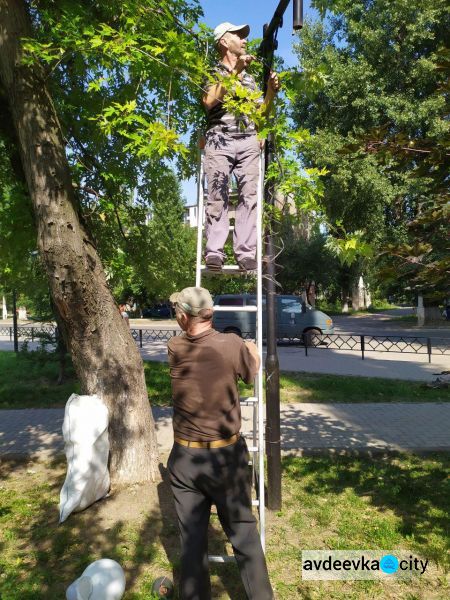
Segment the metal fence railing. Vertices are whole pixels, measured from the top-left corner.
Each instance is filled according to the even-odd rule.
[[[57,329],[54,325],[50,324],[49,325],[31,326],[18,326],[17,330],[19,339],[35,341],[41,338],[43,334],[48,335],[55,335]],[[8,336],[11,342],[13,340],[14,334],[14,329],[12,325],[4,326],[0,326],[0,336]]]
[[[135,341],[139,342],[139,346],[142,348],[144,342],[161,341],[169,341],[170,338],[179,335],[183,332],[180,330],[169,330],[147,329],[137,329],[131,328],[131,332],[133,337]]]
[[[308,349],[312,348],[342,351],[353,351],[361,353],[363,361],[367,352],[392,352],[406,354],[427,354],[430,363],[432,355],[443,355],[450,354],[450,338],[436,338],[416,336],[396,336],[357,334],[317,334],[307,332],[298,337],[284,337],[278,339],[278,345],[302,345],[305,349],[305,355],[308,356]],[[242,336],[246,339],[253,339],[253,334],[243,332]]]
[[[363,361],[367,352],[388,352],[406,354],[426,354],[430,363],[432,355],[445,355],[450,354],[450,338],[417,336],[354,335],[340,334],[318,334],[306,332],[299,337],[283,337],[278,340],[279,345],[300,345],[304,347],[306,357],[310,348],[360,352]],[[145,343],[160,341],[164,342],[175,336],[180,335],[182,331],[175,329],[161,329],[131,328],[131,334],[141,349]],[[57,335],[57,329],[54,325],[36,326],[18,326],[18,339],[36,341],[44,337]],[[7,336],[12,342],[14,334],[12,326],[0,326],[0,336]],[[252,339],[254,334],[250,333],[243,333],[242,337],[246,339]]]
[[[432,354],[437,355],[441,355],[450,354],[450,339],[412,336],[358,335],[332,334],[333,335],[319,335],[313,336],[308,340],[304,333],[302,341],[305,348],[305,354],[308,355],[308,347],[313,347],[321,349],[360,351],[363,361],[367,352],[389,352],[405,354],[427,354],[430,363]]]

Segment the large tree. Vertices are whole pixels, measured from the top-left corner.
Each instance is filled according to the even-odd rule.
[[[90,237],[81,224],[77,212],[62,132],[45,84],[45,74],[38,64],[30,66],[23,65],[21,39],[32,34],[25,3],[13,0],[3,0],[0,4],[0,70],[2,85],[7,97],[20,148],[23,168],[36,215],[38,227],[38,247],[49,278],[53,298],[83,391],[89,394],[98,394],[108,405],[110,416],[111,444],[111,473],[116,482],[147,480],[155,477],[157,454],[154,426],[149,408],[141,360],[137,349],[111,295],[99,257]]]
[[[143,91],[136,88],[136,80],[142,86],[154,61],[143,58],[158,36],[174,39],[190,9],[189,3],[174,1],[163,7],[152,2],[112,2],[104,7],[95,2],[41,2],[34,4],[30,11],[24,0],[0,0],[0,70],[1,92],[7,103],[2,116],[13,123],[24,175],[34,211],[38,234],[37,245],[48,278],[53,299],[83,392],[100,395],[108,406],[110,414],[111,474],[115,484],[153,479],[157,476],[157,450],[154,426],[147,396],[141,358],[134,342],[118,311],[110,290],[95,243],[82,218],[83,203],[78,190],[91,186],[95,174],[95,192],[105,205],[95,207],[106,216],[118,214],[115,194],[122,176],[119,150],[128,144],[130,169],[136,156],[145,155],[149,160],[138,174],[148,173],[150,159],[170,154],[177,143],[177,135],[156,117],[159,113],[158,96],[161,80],[170,81],[173,74],[166,68],[159,80],[156,72],[153,98],[147,85]],[[113,72],[116,78],[105,87],[105,96],[112,87],[121,97],[109,96],[111,110],[101,115],[98,103],[86,109],[89,83]],[[138,92],[154,110],[146,117],[135,111]],[[174,50],[172,60],[180,62],[184,57],[176,53],[186,49],[181,40]],[[180,82],[174,82],[168,98],[180,96]],[[79,147],[69,151],[72,172],[66,155],[67,142]],[[64,94],[64,85],[73,88],[71,97]],[[171,9],[182,8],[180,16],[174,18]],[[127,187],[146,185],[140,179]],[[121,188],[122,194],[129,197],[129,190]],[[63,116],[59,121],[55,103]],[[167,86],[163,94],[167,105]],[[186,36],[188,46],[194,42]],[[136,51],[138,38],[142,44]],[[26,52],[23,44],[28,37]],[[49,41],[42,41],[46,33]]]
[[[326,169],[324,203],[338,249],[348,233],[361,231],[377,252],[390,251],[382,259],[385,272],[405,275],[404,286],[420,284],[431,297],[434,292],[442,294],[446,265],[442,262],[445,236],[443,198],[447,185],[444,173],[448,167],[448,81],[443,64],[448,61],[447,40],[449,13],[445,0],[394,0],[387,2],[380,0],[316,0],[315,5],[328,15],[326,21],[308,25],[302,33],[298,51],[302,73],[298,79],[300,92],[295,102],[294,119],[312,133],[304,153],[307,161]],[[437,221],[432,226],[430,217],[433,213]],[[387,262],[394,268],[385,269]]]

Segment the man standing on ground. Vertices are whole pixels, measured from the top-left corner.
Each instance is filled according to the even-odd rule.
[[[208,121],[206,136],[204,168],[208,187],[208,199],[206,207],[206,265],[209,270],[221,271],[225,256],[223,250],[229,231],[228,206],[228,196],[231,172],[236,176],[238,189],[238,201],[233,242],[234,250],[240,269],[244,271],[252,271],[256,269],[256,216],[260,147],[255,124],[245,115],[237,116],[227,111],[222,104],[228,91],[221,81],[230,76],[236,76],[240,85],[251,93],[257,91],[256,81],[245,70],[255,57],[246,53],[246,39],[250,30],[248,25],[236,25],[226,22],[217,26],[214,31],[214,36],[220,57],[220,61],[214,70],[213,77],[217,77],[218,83],[210,82],[205,85],[203,99]],[[260,100],[262,113],[267,113],[280,86],[276,73],[271,73],[265,98]]]
[[[174,304],[177,320],[184,333],[180,336],[172,337],[168,345],[168,350],[174,409],[173,422],[175,441],[168,462],[168,467],[180,531],[181,549],[180,596],[181,600],[210,600],[211,594],[208,566],[208,543],[207,536],[211,505],[215,503],[221,524],[232,545],[247,596],[251,600],[272,600],[273,596],[261,543],[251,505],[249,455],[244,438],[240,436],[241,419],[237,383],[239,378],[248,383],[252,382],[261,362],[254,342],[245,342],[234,334],[222,334],[212,328],[213,302],[208,289],[190,287],[172,295],[170,299]]]

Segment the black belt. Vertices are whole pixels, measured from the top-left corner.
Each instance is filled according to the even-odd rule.
[[[240,437],[240,433],[238,433],[226,439],[215,440],[210,442],[202,441],[195,441],[185,440],[178,437],[174,437],[175,442],[183,446],[193,448],[209,449],[214,448],[221,448],[229,446],[237,442]]]

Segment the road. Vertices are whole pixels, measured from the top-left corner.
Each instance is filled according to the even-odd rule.
[[[414,336],[450,339],[450,322],[442,321],[442,325],[437,327],[418,327],[412,323],[392,320],[398,318],[413,315],[413,307],[404,307],[370,314],[336,315],[332,316],[336,333],[355,335],[367,334],[368,335]],[[137,319],[130,319],[130,327],[136,329],[153,329],[158,330],[179,329],[175,319]],[[35,321],[20,321],[18,326],[39,326]],[[12,326],[11,319],[4,321],[0,320],[0,326]]]
[[[365,360],[362,360],[360,350],[335,350],[322,347],[309,349],[306,357],[303,346],[281,346],[278,350],[280,369],[289,371],[374,377],[420,381],[432,381],[438,373],[450,369],[450,355],[432,355],[432,362],[428,363],[428,354],[403,354],[391,352],[366,352]],[[398,309],[377,314],[335,317],[335,333],[358,335],[420,336],[450,340],[450,328],[445,327],[425,329],[390,321],[391,317],[403,314],[407,309]],[[141,351],[144,360],[167,361],[166,342],[158,341],[156,342],[144,342]],[[154,329],[179,329],[173,320],[165,320],[153,321],[145,319],[131,319],[131,328]],[[0,337],[0,350],[12,350],[12,344],[7,335]],[[30,350],[35,346],[30,344]]]
[[[406,307],[369,314],[365,313],[352,315],[335,315],[332,317],[335,329],[335,333],[339,333],[352,335],[360,335],[365,334],[370,335],[413,336],[450,339],[450,322],[446,323],[443,319],[442,325],[435,327],[419,327],[409,322],[393,320],[400,317],[414,315],[412,307]],[[130,324],[132,328],[141,329],[179,329],[174,319],[157,320],[143,319],[131,319]]]
[[[450,339],[450,323],[443,320],[441,325],[436,327],[419,327],[407,321],[395,321],[396,318],[409,316],[414,314],[412,307],[406,307],[370,314],[338,315],[332,316],[335,328],[335,333],[344,333],[356,335],[366,334],[369,335],[392,335],[415,336]]]

